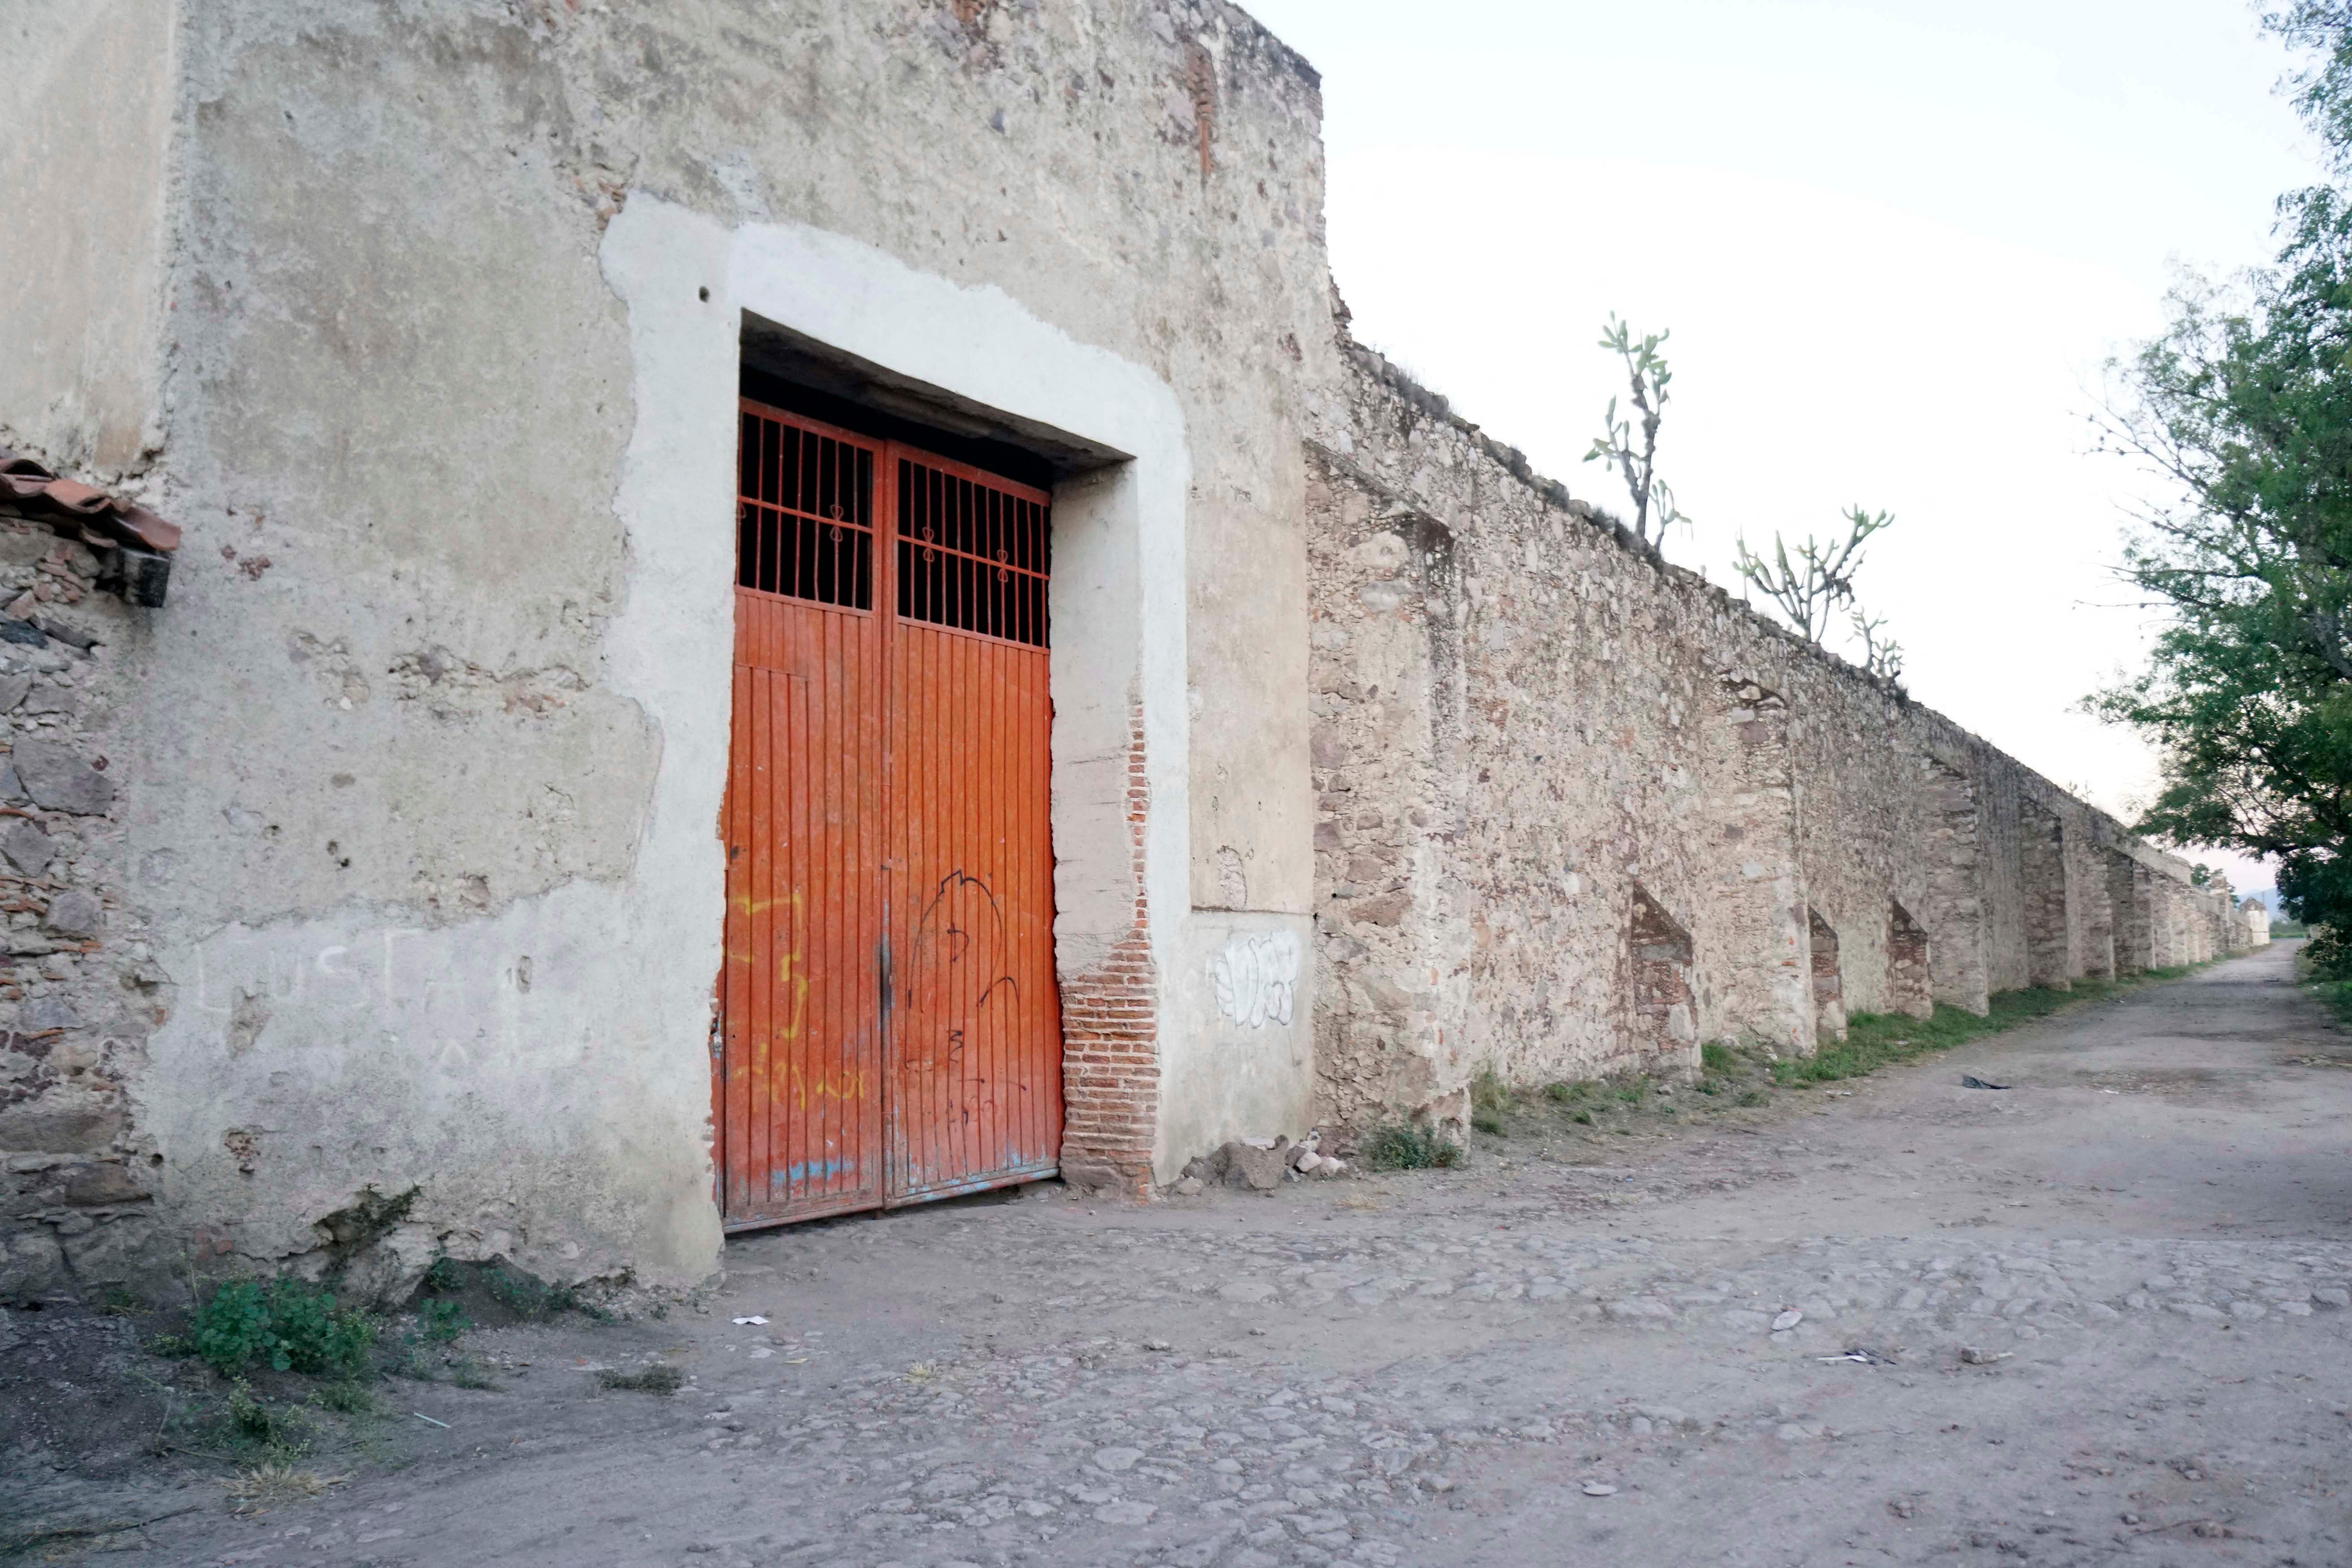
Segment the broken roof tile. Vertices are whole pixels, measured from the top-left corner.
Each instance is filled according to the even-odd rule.
[[[149,510],[84,482],[59,477],[33,459],[0,447],[0,501],[13,502],[17,510],[54,526],[68,524],[89,542],[124,546],[167,555],[175,551],[181,540],[182,529]]]

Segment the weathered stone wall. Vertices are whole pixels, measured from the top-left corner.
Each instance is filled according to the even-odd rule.
[[[856,342],[811,341],[1031,437],[1117,427],[1055,490],[1055,937],[1069,1018],[1070,1174],[1138,1185],[1225,1137],[1306,1130],[1310,1077],[1333,1117],[1465,1113],[1470,1079],[1687,1070],[1708,1038],[1809,1052],[1852,1012],[1957,1003],[2115,963],[2118,884],[2133,953],[2173,963],[2226,940],[2211,899],[2047,781],[1623,539],[1334,329],[1322,237],[1319,82],[1304,62],[1223,0],[806,0],[599,5],[34,3],[0,172],[79,226],[17,225],[0,244],[13,350],[0,376],[0,440],[138,493],[189,529],[167,610],[139,616],[89,595],[88,563],[0,529],[0,580],[81,629],[0,646],[25,803],[0,792],[14,948],[0,991],[13,1260],[0,1292],[102,1287],[201,1253],[230,1267],[317,1267],[341,1215],[374,1215],[394,1278],[441,1249],[565,1276],[690,1283],[719,1256],[709,1157],[709,1020],[724,906],[716,820],[727,743],[729,459],[739,346],[755,300],[790,303]],[[1221,1016],[1212,976],[1238,952],[1280,994]]]
[[[1737,1037],[1809,1053],[1855,1012],[1925,1012],[1930,998],[1981,1011],[1991,993],[2113,973],[2118,962],[2113,866],[2120,855],[2147,880],[2126,889],[2171,911],[2157,951],[2189,952],[2197,939],[2184,867],[2132,841],[2118,825],[1898,690],[1795,638],[1692,574],[1661,563],[1368,351],[1347,344],[1351,380],[1321,416],[1307,453],[1318,791],[1318,1079],[1326,1113],[1349,1122],[1408,1111],[1451,1120],[1480,1071],[1523,1082],[1695,1065],[1697,1041]],[[1689,1023],[1679,1036],[1664,1025],[1686,982]]]
[[[35,1298],[115,1281],[155,1252],[160,1237],[152,1215],[161,1155],[135,1117],[134,1092],[145,1071],[163,982],[128,887],[133,879],[125,828],[125,679],[152,635],[144,613],[96,588],[100,557],[0,504],[0,708],[10,754],[0,767],[0,910],[6,912],[0,1009],[0,1298]]]

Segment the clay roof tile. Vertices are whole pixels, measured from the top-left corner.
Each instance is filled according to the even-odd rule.
[[[121,545],[167,555],[175,551],[181,542],[182,529],[151,510],[85,482],[61,478],[32,459],[0,447],[0,498],[70,537],[95,535],[85,542]]]

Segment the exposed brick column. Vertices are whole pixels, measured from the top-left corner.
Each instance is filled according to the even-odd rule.
[[[1152,1188],[1151,1157],[1160,1097],[1160,1068],[1157,1046],[1158,974],[1150,942],[1149,910],[1145,891],[1145,837],[1150,801],[1141,709],[1130,707],[1126,797],[1134,896],[1131,925],[1097,967],[1061,980],[1066,1121],[1060,1163],[1064,1180],[1080,1187],[1121,1189],[1147,1198]]]

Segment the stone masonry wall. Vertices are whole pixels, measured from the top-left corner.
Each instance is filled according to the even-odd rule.
[[[5,915],[0,994],[0,1301],[65,1294],[95,1296],[127,1280],[152,1239],[152,1145],[136,1128],[131,1099],[156,1022],[163,977],[152,963],[141,916],[125,889],[121,714],[125,647],[145,641],[147,614],[95,587],[102,563],[93,552],[0,506],[0,710],[9,755],[0,769],[0,911]]]
[[[1633,963],[1637,929],[1687,932],[1691,1041],[1745,1038],[1803,1055],[1853,1013],[1923,1010],[1929,997],[1981,1012],[1992,993],[2111,973],[2119,962],[2113,860],[2121,854],[2179,918],[2158,950],[2190,952],[2192,923],[2219,952],[2221,920],[2190,921],[2185,867],[1902,691],[1801,642],[1693,574],[1663,563],[1378,357],[1342,339],[1350,375],[1341,398],[1320,409],[1308,448],[1321,1110],[1341,1123],[1403,1113],[1452,1120],[1478,1072],[1525,1083],[1655,1067],[1661,978]]]

